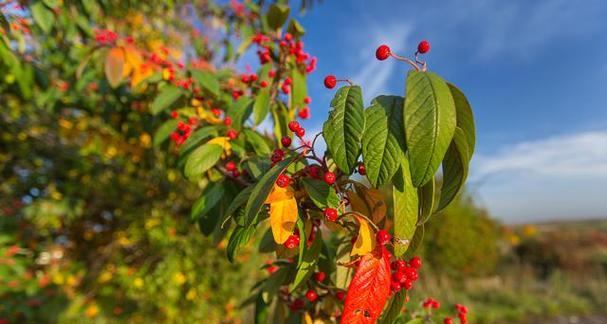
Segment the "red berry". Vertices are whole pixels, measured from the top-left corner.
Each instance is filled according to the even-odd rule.
[[[443,320],[443,324],[453,324],[453,320],[449,317],[447,317]]]
[[[317,300],[318,296],[318,294],[313,290],[311,289],[307,291],[305,295],[307,300],[308,299],[311,302],[315,302]]]
[[[326,184],[331,185],[335,183],[336,177],[334,173],[330,171],[327,171],[324,175],[324,180]]]
[[[406,261],[402,260],[399,260],[395,261],[397,265],[397,271],[402,272],[404,272],[407,266],[407,265]]]
[[[324,272],[320,271],[314,274],[314,277],[317,282],[323,282],[326,277],[326,274]]]
[[[387,45],[381,45],[377,48],[376,53],[376,57],[377,59],[382,61],[387,59],[391,54],[391,50],[390,49]]]
[[[384,245],[390,242],[391,240],[391,236],[388,231],[384,230],[379,230],[376,235],[376,242],[381,245]]]
[[[257,81],[258,80],[258,76],[255,74],[251,74],[250,77],[250,81],[253,82]]]
[[[292,141],[290,137],[289,137],[286,136],[281,138],[281,144],[285,147],[289,147],[292,143]]]
[[[407,281],[406,279],[402,286],[407,290],[410,290],[412,288],[413,282],[413,281],[407,279]]]
[[[427,53],[430,49],[430,43],[426,40],[422,40],[418,45],[418,51],[420,54],[424,54]]]
[[[233,131],[232,129],[227,132],[227,136],[231,139],[229,140],[235,140],[238,136],[238,132],[234,130]]]
[[[396,292],[400,290],[401,288],[401,284],[398,282],[392,281],[390,285],[392,290],[392,291]]]
[[[265,269],[267,270],[269,274],[272,274],[279,270],[279,267],[275,265],[272,265]]]
[[[345,294],[344,292],[340,290],[335,293],[335,297],[339,300],[341,301],[345,299]]]
[[[273,70],[271,70],[268,72],[268,76],[271,78],[274,78],[276,74],[277,73]]]
[[[284,81],[284,84],[289,85],[293,84],[292,83],[292,79],[290,77],[286,77]]]
[[[233,170],[235,171],[232,171],[232,177],[236,178],[240,176],[241,173],[237,170]]]
[[[310,97],[305,97],[303,101],[305,104],[310,104],[312,101]]]
[[[403,283],[405,282],[407,278],[405,274],[401,272],[395,272],[393,275],[393,281],[400,282],[398,283]]]
[[[337,220],[338,214],[337,210],[333,208],[326,208],[324,211],[324,215],[328,221],[334,222]]]
[[[293,38],[292,34],[288,33],[286,33],[284,37],[285,40],[287,41],[291,41]]]
[[[281,87],[282,92],[285,94],[289,94],[290,90],[290,86],[286,84],[283,84]]]
[[[248,83],[250,80],[249,76],[245,74],[241,76],[241,81],[244,83]]]
[[[279,187],[284,188],[285,188],[289,185],[290,181],[290,177],[284,174],[281,174],[276,181],[276,183]]]
[[[300,237],[295,235],[290,235],[284,244],[284,247],[288,249],[292,249],[298,247],[300,243]]]
[[[226,126],[230,126],[232,124],[232,120],[231,117],[225,117],[224,122],[224,123]]]
[[[237,166],[236,165],[233,161],[228,161],[230,162],[226,163],[226,170],[231,171],[232,171],[236,170]]]
[[[180,116],[179,115],[177,111],[172,111],[171,114],[171,118],[176,119]]]
[[[302,119],[308,119],[310,116],[310,110],[308,106],[306,106],[304,107],[298,111],[298,117]]]
[[[290,123],[289,121],[288,127],[292,132],[296,132],[297,130],[301,128],[299,122],[295,121],[291,121]]]
[[[292,311],[296,311],[304,307],[305,305],[304,301],[301,299],[295,299],[289,306],[289,307]]]
[[[335,87],[337,82],[336,77],[332,75],[327,75],[324,80],[324,84],[326,88],[331,89]]]
[[[366,168],[364,164],[362,163],[361,162],[358,166],[358,173],[362,175],[366,175]]]
[[[267,87],[268,85],[267,81],[263,80],[265,81],[261,81],[260,83],[260,87],[263,88]]]
[[[421,268],[422,264],[422,259],[417,256],[415,256],[409,260],[409,265],[414,268],[417,269]]]
[[[297,129],[299,130],[295,130],[297,131],[295,132],[298,137],[301,138],[305,135],[305,129],[301,128]]]

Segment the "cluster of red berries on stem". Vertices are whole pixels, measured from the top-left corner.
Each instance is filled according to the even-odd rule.
[[[297,121],[292,121],[288,123],[288,126],[289,130],[296,134],[297,137],[302,138],[305,134],[306,131],[305,130]]]
[[[403,260],[396,260],[391,263],[391,268],[393,272],[391,279],[391,289],[393,293],[395,293],[402,289],[409,290],[413,287],[413,283],[419,279],[418,271],[421,267],[422,263],[419,257],[416,256],[407,261]]]
[[[179,121],[177,125],[177,127],[175,131],[171,133],[170,138],[174,143],[178,146],[182,145],[190,136],[192,132],[192,124],[195,124],[196,120],[195,119],[191,119],[190,118],[189,123],[184,123],[183,121]],[[173,118],[178,118],[178,116],[174,114],[172,115],[176,116]]]

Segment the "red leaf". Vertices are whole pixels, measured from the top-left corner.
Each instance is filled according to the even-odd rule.
[[[390,294],[390,254],[384,246],[377,245],[373,252],[363,256],[348,289],[344,310],[342,314],[341,323],[355,324],[358,323],[375,323],[379,317]]]

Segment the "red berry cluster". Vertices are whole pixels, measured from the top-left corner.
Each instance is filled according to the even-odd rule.
[[[421,260],[418,256],[411,258],[408,262],[404,260],[396,260],[391,263],[391,268],[393,272],[391,280],[391,290],[395,293],[402,289],[410,290],[412,287],[414,282],[419,279],[418,271],[421,267]]]
[[[460,304],[456,304],[455,307],[458,313],[458,317],[460,321],[461,324],[467,324],[467,316],[468,310],[466,306]]]
[[[118,34],[110,30],[106,29],[99,29],[94,31],[94,34],[95,40],[98,44],[103,46],[106,45],[113,45],[118,39]]]
[[[435,309],[439,309],[440,307],[440,302],[430,297],[428,297],[422,304],[423,308],[430,309],[430,308]]]
[[[316,68],[318,58],[310,56],[307,52],[304,51],[304,43],[299,40],[295,40],[293,36],[289,33],[285,33],[284,37],[275,39],[279,46],[279,49],[288,55],[293,57],[296,63],[304,65],[307,73],[313,72]],[[270,48],[272,40],[273,39],[261,33],[257,33],[253,38],[253,43],[257,44],[259,48],[257,54],[262,65],[272,61],[272,54]]]
[[[182,145],[189,137],[191,135],[192,131],[192,125],[184,123],[183,121],[179,121],[177,127],[177,129],[170,135],[170,139],[178,146]]]
[[[305,129],[296,121],[292,121],[288,123],[288,128],[294,133],[301,139],[305,134]]]

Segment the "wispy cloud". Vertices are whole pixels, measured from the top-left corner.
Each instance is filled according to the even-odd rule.
[[[558,177],[571,176],[588,176],[607,177],[607,132],[585,132],[583,133],[557,136],[539,140],[523,142],[503,147],[495,154],[490,156],[478,155],[474,163],[472,179],[479,179],[500,173],[513,172],[519,173],[528,172]]]

